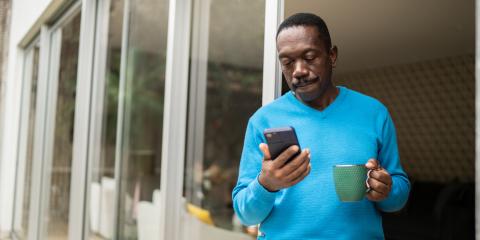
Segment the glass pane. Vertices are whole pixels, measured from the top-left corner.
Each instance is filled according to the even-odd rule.
[[[16,191],[22,191],[16,193],[15,209],[14,220],[15,229],[14,230],[16,237],[20,239],[27,239],[28,235],[28,225],[30,209],[30,199],[33,158],[33,149],[34,127],[36,112],[36,102],[38,77],[39,55],[39,47],[35,46],[32,50],[32,54],[31,63],[25,65],[32,68],[30,69],[25,69],[25,77],[30,79],[30,81],[24,81],[30,84],[25,86],[31,90],[26,93],[30,96],[23,96],[28,102],[22,106],[28,108],[27,114],[21,117],[28,119],[27,126],[21,126],[27,128],[26,139],[22,141],[21,147],[23,146],[23,142],[26,141],[26,149],[21,148],[21,151],[25,151],[25,154],[21,153],[19,155],[19,174],[16,186]]]
[[[208,36],[203,36],[200,28],[200,42],[208,37],[208,59],[206,63],[196,59],[192,59],[192,66],[196,65],[207,64],[206,74],[202,81],[201,71],[190,73],[193,82],[192,86],[198,85],[197,94],[189,103],[192,104],[206,97],[205,105],[196,106],[202,110],[190,108],[189,117],[189,123],[194,124],[199,121],[204,121],[204,133],[198,133],[195,127],[188,127],[194,131],[188,133],[190,139],[199,134],[203,134],[202,141],[190,142],[194,147],[189,146],[188,149],[202,149],[203,154],[188,153],[189,159],[187,164],[185,185],[186,197],[189,202],[206,211],[209,216],[207,221],[217,227],[238,232],[251,231],[242,227],[234,214],[232,204],[231,193],[237,179],[240,157],[243,145],[244,135],[248,118],[261,106],[262,96],[263,53],[264,35],[265,1],[251,0],[211,0],[209,15],[200,19],[209,19]],[[241,234],[218,230],[224,239],[235,239]],[[202,85],[195,82],[207,81],[202,90]],[[188,211],[195,215],[191,205]],[[198,239],[209,239],[209,236],[202,236]],[[192,45],[198,44],[194,37]],[[255,236],[256,229],[252,229]],[[215,234],[212,229],[210,233]]]
[[[53,156],[52,166],[47,174],[50,174],[49,201],[47,224],[48,228],[48,239],[66,239],[68,235],[70,185],[73,141],[74,125],[75,103],[78,57],[80,25],[80,14],[79,14],[61,28],[62,34],[61,44],[60,63],[58,75],[58,88],[56,105]]]
[[[132,0],[129,5],[128,48],[124,50],[127,54],[125,74],[125,96],[123,122],[120,192],[118,239],[142,239],[146,236],[150,239],[158,239],[160,214],[159,204],[162,143],[162,135],[165,79],[166,46],[167,38],[168,0],[149,0],[138,1]]]
[[[120,71],[122,24],[123,19],[124,1],[112,1],[110,7],[108,16],[99,13],[98,18],[108,17],[109,25],[107,31],[109,35],[104,35],[108,40],[106,48],[99,51],[105,51],[106,55],[105,63],[94,64],[101,68],[100,72],[104,72],[105,85],[103,87],[103,104],[101,116],[101,130],[94,133],[94,145],[91,150],[94,154],[92,164],[92,175],[90,187],[90,208],[87,214],[89,217],[90,239],[112,239],[114,234],[115,185],[114,173],[115,171],[115,160],[118,102]],[[102,34],[100,30],[97,34]],[[102,99],[98,99],[101,103]]]

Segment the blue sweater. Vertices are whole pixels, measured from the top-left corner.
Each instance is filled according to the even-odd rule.
[[[401,168],[394,125],[386,107],[375,99],[344,87],[338,87],[340,91],[335,100],[322,111],[309,107],[301,102],[290,92],[258,110],[250,119],[247,128],[240,166],[238,182],[232,193],[235,212],[243,223],[247,225],[260,224],[260,234],[258,239],[289,240],[302,239],[384,239],[380,211],[390,212],[400,210],[407,201],[410,185],[406,173]],[[291,126],[295,128],[301,148],[309,148],[311,152],[311,172],[304,180],[295,185],[277,192],[268,192],[258,181],[263,155],[259,149],[259,144],[266,141],[262,131],[266,128]],[[391,174],[393,182],[391,191],[387,199],[380,202],[372,202],[365,198],[357,202],[340,202],[335,191],[332,173],[333,164],[365,164],[369,158],[379,159],[381,165]]]

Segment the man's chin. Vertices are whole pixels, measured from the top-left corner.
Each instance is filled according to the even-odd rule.
[[[304,102],[311,102],[315,100],[319,97],[319,94],[310,92],[305,92],[297,91],[296,90],[295,95],[299,98]]]

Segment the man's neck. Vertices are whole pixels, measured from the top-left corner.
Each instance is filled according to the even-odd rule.
[[[339,89],[332,83],[325,91],[320,97],[310,102],[303,102],[307,105],[311,107],[321,111],[328,107],[331,103],[335,100],[339,93]]]

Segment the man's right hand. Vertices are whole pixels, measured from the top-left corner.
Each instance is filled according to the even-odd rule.
[[[303,180],[310,172],[311,168],[310,161],[310,153],[309,149],[305,149],[293,159],[287,163],[291,156],[295,155],[299,151],[299,147],[295,145],[290,147],[283,152],[275,159],[271,159],[269,150],[267,145],[262,142],[259,146],[264,155],[262,163],[262,169],[259,177],[259,181],[261,185],[271,192],[278,191],[278,190],[292,186]]]

